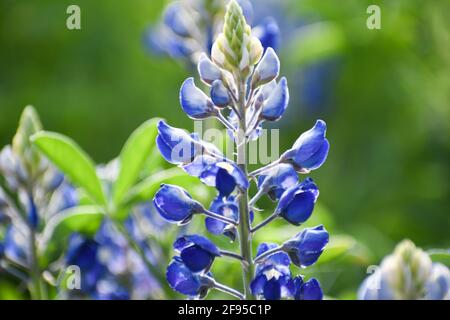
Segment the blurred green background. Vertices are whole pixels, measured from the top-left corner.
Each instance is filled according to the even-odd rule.
[[[338,239],[352,248],[348,253],[328,264],[322,263],[308,272],[318,272],[327,294],[338,297],[354,297],[356,289],[364,277],[366,265],[378,263],[401,239],[409,238],[423,248],[450,248],[450,177],[449,170],[450,148],[450,21],[447,16],[450,11],[450,2],[409,0],[387,1],[346,0],[342,1],[285,0],[280,2],[287,7],[286,18],[303,26],[283,39],[280,51],[283,71],[289,80],[292,99],[284,120],[279,123],[282,151],[291,146],[300,133],[312,127],[315,119],[320,118],[327,122],[331,149],[327,163],[312,176],[320,187],[321,194],[313,223],[324,223],[333,235],[348,234]],[[15,131],[20,112],[27,103],[35,106],[48,130],[57,131],[72,137],[98,162],[105,162],[117,155],[124,141],[134,128],[147,119],[156,116],[166,118],[170,124],[192,130],[193,124],[182,112],[178,102],[178,92],[181,82],[191,74],[180,62],[150,54],[143,44],[143,36],[147,27],[158,20],[165,2],[161,0],[108,1],[22,0],[0,0],[0,146],[9,143]],[[68,31],[66,27],[66,7],[77,3],[81,8],[81,30]],[[367,6],[375,3],[381,7],[382,30],[370,30],[366,28]],[[285,234],[285,224],[276,224],[266,233],[264,239],[278,240],[279,235]]]

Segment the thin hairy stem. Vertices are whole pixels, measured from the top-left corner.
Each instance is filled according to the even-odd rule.
[[[239,207],[239,229],[238,227],[241,255],[247,263],[242,265],[244,289],[244,294],[246,299],[254,299],[250,286],[254,272],[254,266],[252,256],[252,234],[250,228],[250,218],[248,200],[248,190],[240,190]],[[239,82],[239,101],[238,108],[242,116],[239,121],[240,124],[237,138],[237,155],[238,165],[243,172],[247,177],[247,146],[245,134],[246,130],[246,97],[246,86],[245,82],[241,80]]]
[[[280,163],[280,160],[277,160],[265,166],[254,171],[250,173],[249,172],[249,176],[255,176],[260,174],[274,167]]]
[[[256,264],[261,263],[270,256],[283,250],[283,248],[282,246],[278,246],[278,247],[271,249],[256,257],[254,261]]]
[[[220,253],[224,256],[225,256],[236,259],[242,262],[245,262],[244,258],[240,255],[236,253],[230,251],[224,250],[220,250]]]
[[[238,224],[235,220],[225,217],[210,211],[205,209],[202,213],[203,214],[207,216],[223,222],[231,224],[235,226],[239,225]]]
[[[237,298],[241,300],[245,300],[245,296],[240,292],[227,286],[217,282],[214,279],[210,278],[213,284],[212,285],[213,289],[214,287],[215,289],[228,294]]]
[[[278,217],[280,215],[276,212],[275,212],[259,224],[257,225],[253,228],[251,230],[252,233],[256,232],[256,231],[265,226]]]

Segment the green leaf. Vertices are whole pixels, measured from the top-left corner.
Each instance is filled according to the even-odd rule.
[[[124,146],[119,157],[120,168],[117,180],[114,186],[113,199],[115,205],[120,205],[124,197],[128,191],[136,181],[148,157],[155,152],[155,140],[157,133],[157,123],[160,119],[152,119],[145,122],[131,134]]]
[[[321,264],[327,263],[340,257],[349,252],[353,248],[354,248],[356,244],[356,240],[350,236],[346,235],[339,235],[335,236],[331,236],[329,244],[325,248],[325,249],[317,262]]]
[[[70,235],[75,232],[80,233],[88,237],[92,237],[96,232],[100,226],[105,214],[102,207],[98,206],[79,206],[68,209],[57,214],[48,221],[42,235],[42,237],[39,243],[38,250],[44,254],[42,254],[44,265],[45,265],[55,260],[58,256],[67,246],[67,242]]]
[[[433,262],[437,263],[441,263],[445,265],[450,268],[450,250],[438,249],[431,249],[433,250],[429,250],[428,253]]]
[[[95,164],[89,156],[71,139],[61,134],[49,132],[40,132],[32,136],[32,141],[39,149],[43,153],[70,179],[72,183],[81,187],[99,204],[106,205],[106,200],[101,183],[96,174]]]

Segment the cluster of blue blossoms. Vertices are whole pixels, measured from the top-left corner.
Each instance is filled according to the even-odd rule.
[[[76,233],[70,236],[67,246],[55,255],[48,255],[49,236],[53,221],[60,219],[83,201],[82,194],[66,180],[65,176],[32,148],[29,141],[29,137],[42,129],[38,115],[32,107],[27,107],[23,112],[17,132],[11,145],[5,146],[0,152],[0,276],[6,273],[19,281],[28,288],[33,299],[45,298],[47,283],[58,290],[58,298],[127,299],[143,299],[164,297],[162,287],[156,275],[149,269],[148,265],[156,266],[161,259],[162,251],[161,247],[149,238],[149,234],[156,236],[165,231],[163,220],[159,216],[151,203],[143,203],[131,208],[130,214],[124,225],[125,232],[144,254],[140,255],[113,223],[106,217],[93,238]],[[117,160],[108,165],[98,168],[98,173],[107,189],[117,177]],[[79,287],[66,290],[65,271],[74,266],[80,269]],[[39,270],[38,263],[49,260],[45,270]]]
[[[319,119],[314,127],[302,134],[290,149],[283,153],[279,159],[251,173],[247,173],[247,143],[259,137],[264,122],[280,120],[288,106],[289,96],[287,81],[284,77],[278,81],[280,62],[274,50],[270,47],[265,50],[247,23],[242,9],[238,3],[232,0],[227,7],[223,29],[212,44],[211,55],[202,54],[198,60],[198,70],[200,78],[210,89],[209,96],[197,87],[193,78],[187,79],[182,85],[180,92],[180,103],[183,110],[191,119],[200,120],[213,117],[223,124],[237,144],[237,161],[227,158],[213,145],[200,139],[195,133],[189,134],[162,121],[158,125],[157,145],[162,155],[167,161],[180,167],[188,174],[199,178],[204,184],[217,188],[217,196],[207,208],[191,197],[187,191],[179,186],[163,184],[155,196],[153,202],[160,215],[169,222],[184,225],[190,222],[194,215],[204,214],[206,229],[212,234],[225,236],[239,241],[241,252],[237,253],[221,250],[210,240],[200,235],[182,235],[174,242],[174,248],[177,253],[168,267],[166,277],[171,287],[180,293],[193,297],[203,298],[212,287],[242,299],[252,298],[277,299],[321,299],[323,295],[318,281],[314,278],[307,281],[301,276],[293,277],[290,270],[291,263],[302,268],[310,266],[317,261],[329,240],[329,235],[323,226],[305,229],[284,244],[262,243],[258,246],[256,257],[252,256],[252,235],[275,219],[281,218],[296,226],[303,224],[311,216],[319,194],[318,188],[311,178],[299,182],[298,173],[305,174],[320,167],[326,160],[329,149],[329,141],[325,138],[326,123]],[[217,282],[210,271],[214,260],[225,256],[241,260],[244,282],[244,294]],[[264,195],[278,202],[275,211],[258,225],[252,227],[256,202]],[[258,192],[249,200],[250,180],[257,181]]]

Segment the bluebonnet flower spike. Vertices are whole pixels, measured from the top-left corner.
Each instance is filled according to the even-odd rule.
[[[174,248],[178,251],[183,262],[192,272],[200,272],[205,270],[209,270],[215,258],[221,255],[220,251],[211,241],[206,238],[202,236],[196,235],[186,235],[178,238],[174,244]]]
[[[187,78],[182,85],[180,92],[180,103],[184,112],[192,119],[204,119],[216,115],[217,113],[211,100],[207,97],[205,93],[195,86],[193,78]]]
[[[306,267],[312,265],[318,260],[329,240],[329,236],[328,233],[322,225],[312,228],[306,228],[292,239],[284,243],[283,250],[288,253],[293,263],[300,267]]]

